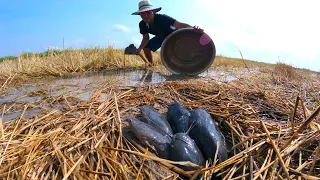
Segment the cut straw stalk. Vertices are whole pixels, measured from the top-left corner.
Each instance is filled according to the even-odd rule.
[[[142,164],[141,164],[136,177],[136,180],[138,180],[139,177],[141,173],[142,168],[144,167],[144,163],[146,158],[144,157],[143,156]],[[147,151],[145,154],[146,154],[149,152]]]
[[[297,171],[291,168],[288,170],[292,173],[302,177],[309,180],[320,180],[320,177],[317,177],[305,174]]]
[[[259,176],[260,178],[260,174],[265,170],[264,167],[266,166],[267,162],[268,161],[272,158],[269,157],[271,156],[273,151],[272,150],[274,149],[269,149],[268,152],[267,157],[266,155],[265,160],[261,167],[259,171],[254,174],[254,178],[251,178],[254,180],[258,178]],[[264,179],[263,177],[262,179]]]
[[[9,141],[8,141],[4,150],[0,157],[1,157],[0,162],[0,167],[3,161],[5,156],[3,155],[5,155],[7,150],[8,150],[9,145],[12,140],[13,136],[16,132],[19,126],[19,124],[22,118],[28,107],[28,106],[27,104],[24,108],[23,112],[20,117],[17,124],[16,125],[12,133],[11,133]]]
[[[272,159],[274,150],[272,149],[271,148],[270,155],[268,160],[268,164],[270,164]],[[266,170],[264,172],[263,179],[267,179],[266,178],[269,168],[266,168]],[[265,167],[266,167],[265,165],[264,169]]]
[[[285,144],[282,148],[281,146],[281,149],[284,149],[289,146],[291,142],[295,139],[297,135],[307,128],[308,124],[317,116],[320,110],[320,106],[319,105],[316,109],[309,117],[292,136]]]
[[[4,118],[0,117],[0,136],[1,138],[0,139],[3,140],[4,138],[4,129],[3,122],[2,124],[3,119]],[[2,113],[2,115],[3,115],[3,114]]]
[[[290,180],[291,179],[289,175],[288,171],[281,156],[279,151],[272,138],[271,137],[269,132],[263,121],[260,121],[261,124],[263,129],[267,135],[267,137],[268,137],[273,148],[276,153],[277,156],[281,166],[282,166],[283,169],[288,180]]]
[[[120,114],[118,105],[117,101],[117,97],[115,93],[114,94],[114,98],[116,109],[117,114],[117,118],[119,126],[119,132],[120,136],[119,136],[116,148],[117,148],[121,147],[119,148],[123,149],[122,136],[122,124]],[[115,156],[116,158],[117,156],[117,151]]]
[[[291,123],[292,129],[292,133],[294,133],[294,129],[295,125],[294,120],[296,113],[298,104],[300,99],[298,95],[296,98],[296,99],[294,107],[293,112],[291,116]]]
[[[121,149],[118,149],[110,147],[103,147],[103,148],[116,151],[127,153],[139,156],[145,158],[153,160],[162,164],[170,166],[169,164],[175,164],[178,165],[188,166],[200,169],[200,166],[195,164],[188,161],[189,162],[177,162],[164,159],[160,158],[157,157],[153,155],[149,155],[138,152]],[[178,172],[180,173],[184,173],[182,174],[191,177],[190,174],[191,173],[186,173],[182,171]],[[177,169],[173,168],[173,166],[171,165],[171,167],[170,169],[174,171],[180,171]],[[190,171],[193,172],[195,171]]]
[[[0,92],[9,84],[11,83],[14,78],[17,74],[16,72],[13,76],[11,74],[2,85],[0,88]]]
[[[262,133],[264,134],[255,134],[245,139],[232,147],[230,151],[235,150],[237,150],[235,149],[240,147],[240,146],[253,139],[258,139],[258,138],[266,136],[266,133]]]
[[[302,135],[295,140],[295,143],[285,149],[281,152],[281,156],[286,156],[288,155],[295,150],[300,146],[303,146],[301,145],[306,144],[312,142],[314,140],[320,139],[319,138],[320,134],[320,130],[317,131],[311,134],[306,136],[302,136]]]
[[[145,89],[141,88],[136,88],[136,93],[128,93],[125,98],[116,95],[118,108],[122,110],[117,112],[116,103],[111,92],[104,102],[97,102],[98,100],[92,97],[91,102],[86,102],[70,107],[66,105],[66,109],[71,108],[72,112],[62,114],[58,116],[54,115],[55,118],[54,123],[47,123],[52,121],[50,116],[28,128],[23,132],[29,135],[15,135],[10,144],[6,156],[6,161],[4,161],[6,165],[22,153],[14,152],[14,150],[22,146],[29,146],[32,141],[29,137],[36,137],[42,139],[53,139],[61,150],[67,160],[65,164],[66,168],[63,168],[66,173],[69,170],[82,154],[86,154],[89,151],[97,152],[94,148],[105,132],[108,136],[102,142],[109,147],[116,147],[119,140],[118,134],[119,130],[119,122],[116,117],[118,112],[122,113],[127,112],[127,109],[134,110],[136,106],[146,103],[156,103],[162,107],[159,108],[164,108],[168,102],[172,101],[174,97],[164,88],[165,86],[160,85],[158,86],[149,86]],[[256,126],[259,118],[257,117],[260,108],[266,108],[264,105],[265,101],[260,102],[263,104],[254,104],[246,105],[246,95],[248,88],[244,85],[237,88],[241,99],[238,103],[238,98],[232,95],[232,89],[227,91],[226,86],[221,86],[208,90],[206,86],[202,86],[198,88],[189,84],[183,87],[179,82],[173,88],[177,93],[182,101],[187,101],[188,107],[202,107],[220,118],[226,115],[238,123],[229,120],[230,123],[239,134],[233,133],[235,145],[250,141],[252,136],[246,138],[243,133],[248,126],[252,127],[254,132],[258,132],[262,135],[252,139],[257,142],[265,139],[266,134],[261,132],[261,126]],[[110,167],[104,170],[111,175],[104,178],[120,179],[125,176],[121,173],[125,173],[129,176],[136,177],[142,162],[138,156],[122,153],[118,153],[119,164],[109,160],[114,158],[114,154],[103,152],[106,156],[103,159],[99,152],[97,157],[90,156],[91,162],[84,156],[88,163],[85,162],[80,165],[85,165],[87,170],[101,172],[102,162]],[[307,132],[304,134],[300,134],[296,139],[298,146],[294,146],[311,153],[309,142],[310,144],[319,136],[315,133]],[[52,168],[52,163],[58,163],[59,156],[55,155],[51,164],[46,167],[38,166],[46,173],[45,177],[49,178],[62,177],[61,170]],[[275,108],[279,108],[280,111],[287,112],[292,111],[291,107],[282,104],[283,102],[277,102],[276,96],[270,98],[267,91],[266,96],[271,104],[266,107],[271,111]],[[37,149],[42,151],[37,157],[26,163],[36,165],[49,160],[51,155],[44,153],[47,149],[42,147]],[[0,141],[5,145],[8,141],[11,133],[14,129],[17,121],[13,121],[16,123],[8,123],[4,130],[5,140]],[[279,144],[283,144],[284,139],[290,139],[290,135],[291,126],[282,126],[281,133],[282,138],[275,143]],[[16,168],[27,160],[21,158],[21,163],[12,165],[9,177],[20,176],[24,169]],[[85,173],[79,170],[81,175],[85,179],[103,178],[103,174]],[[61,135],[55,137],[54,133],[50,135],[41,135],[47,132],[52,132],[52,128],[61,127],[65,129]],[[141,169],[141,176],[151,178],[156,173],[146,168]],[[302,159],[302,166],[299,166],[301,172],[305,169],[310,170],[312,163]],[[125,141],[122,142],[123,148],[119,149],[129,149],[133,151],[137,151],[133,145]],[[278,134],[280,130],[278,126],[269,125],[268,128],[271,134]],[[221,96],[216,96],[214,100],[199,101],[197,100],[212,96],[218,92]],[[237,159],[236,163],[241,161],[242,163],[247,162],[249,156],[243,155],[242,158]],[[111,131],[109,127],[113,122],[115,135],[104,129],[107,127]],[[227,174],[233,174],[232,167],[223,166],[228,168],[222,173]],[[235,152],[241,152],[245,146],[234,146]],[[158,96],[146,96],[151,94],[149,93],[144,94],[140,92],[156,92]],[[27,178],[35,177],[31,167]],[[256,113],[250,113],[240,107],[251,107],[250,112],[258,112]],[[93,140],[78,146],[80,143],[91,137]],[[65,98],[59,98],[55,103],[69,98],[64,94]],[[21,121],[19,129],[23,128],[26,121]],[[264,145],[256,150],[261,153],[261,149],[268,148]],[[150,101],[150,98],[160,99],[160,102]],[[76,128],[78,132],[70,132],[70,129]],[[43,147],[47,147],[48,143],[44,140]],[[115,139],[114,144],[111,143],[111,136]],[[318,174],[318,170],[314,168],[314,175]],[[239,107],[235,106],[240,102],[244,104]],[[297,118],[296,127],[300,125]],[[66,151],[75,146],[71,152]],[[212,171],[203,172],[209,175]],[[285,94],[282,97],[292,97]],[[78,177],[72,174],[68,177]],[[261,168],[269,165],[270,161],[265,166],[261,166]],[[143,167],[147,168],[146,161]],[[264,170],[265,174],[270,168]],[[214,89],[220,90],[213,93]],[[41,129],[34,133],[35,129]],[[97,167],[92,170],[93,165]],[[242,167],[239,172],[242,174]],[[50,105],[54,108],[54,103]],[[286,159],[288,163],[290,157]],[[122,162],[121,158],[124,158],[124,162]],[[243,166],[245,171],[247,166]],[[42,104],[47,102],[43,100]],[[139,99],[135,98],[140,95]],[[268,91],[268,87],[264,90]],[[297,172],[297,167],[294,167]],[[307,139],[302,141],[303,138]],[[286,155],[281,153],[282,156]]]
[[[237,154],[223,162],[215,166],[206,168],[203,168],[202,171],[213,171],[214,173],[231,164],[235,163],[239,161],[242,161],[248,157],[249,157],[248,154],[252,151],[266,143],[266,141],[264,140],[262,140],[244,150],[241,152]]]
[[[313,162],[310,169],[309,174],[311,174],[314,170],[317,160],[318,157],[320,153],[320,141],[318,141],[318,146],[315,151],[314,156]]]
[[[66,174],[62,180],[64,180],[68,179],[68,177],[72,174],[70,173],[75,173],[73,172],[82,161],[84,157],[85,156],[81,156],[80,158],[72,167]]]
[[[87,170],[83,169],[80,169],[79,171],[87,173],[90,173],[98,175],[107,176],[111,176],[111,174],[109,173],[100,172]]]

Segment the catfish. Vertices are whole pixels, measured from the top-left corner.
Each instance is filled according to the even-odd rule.
[[[172,137],[173,134],[172,129],[169,123],[165,117],[152,107],[147,105],[140,107],[141,113],[140,118],[139,118],[141,121],[146,123],[152,126],[156,129],[161,133],[168,136]]]
[[[195,142],[203,154],[205,160],[209,160],[210,158],[213,162],[217,148],[217,144],[219,143],[218,154],[218,158],[220,163],[228,159],[228,155],[227,146],[225,140],[225,138],[219,128],[215,123],[209,113],[208,113],[204,110],[200,108],[193,109],[190,114],[189,125],[191,129],[189,133],[189,135]]]
[[[134,117],[128,117],[126,120],[129,122],[130,128],[135,137],[140,141],[143,146],[147,147],[151,147],[158,157],[165,159],[169,159],[168,150],[169,146],[171,142],[171,138],[162,134],[162,133],[158,132],[155,128],[148,124],[141,121],[140,121]]]
[[[201,152],[196,144],[193,139],[191,139],[187,133],[176,133],[172,138],[171,145],[170,143],[169,150],[169,159],[173,161],[189,161],[200,166],[204,166],[205,162],[203,156]],[[185,171],[189,171],[196,170],[196,168],[179,165],[176,165]]]
[[[189,110],[182,106],[179,102],[175,101],[175,102],[169,105],[167,115],[168,121],[171,126],[172,130],[174,134],[179,133],[185,133],[187,132],[189,128],[188,123],[190,115],[190,114]]]

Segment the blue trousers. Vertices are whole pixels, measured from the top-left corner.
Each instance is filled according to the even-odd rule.
[[[155,37],[151,38],[146,46],[146,48],[147,48],[154,52],[158,50],[161,46],[166,37],[153,36]]]

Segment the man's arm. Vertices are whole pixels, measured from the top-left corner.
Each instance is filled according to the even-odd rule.
[[[196,31],[203,32],[203,29],[202,29],[197,26],[192,26],[188,24],[180,22],[176,20],[173,25],[177,28],[179,29],[182,28],[194,28]]]
[[[141,50],[148,44],[149,40],[149,34],[147,33],[145,34],[143,34],[143,38],[141,44],[137,50],[136,54],[140,54]]]
[[[180,22],[176,20],[173,25],[177,28],[179,29],[182,28],[186,28],[193,27],[191,25],[184,23]]]

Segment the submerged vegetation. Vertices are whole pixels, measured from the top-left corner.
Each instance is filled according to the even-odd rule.
[[[42,97],[39,101],[24,104],[14,101],[1,104],[2,116],[18,111],[23,113],[18,117],[6,122],[0,121],[0,179],[177,179],[181,177],[192,179],[200,175],[209,180],[212,174],[228,179],[319,179],[320,175],[320,73],[299,69],[280,62],[275,65],[240,59],[218,56],[210,69],[232,72],[237,75],[245,71],[238,79],[228,83],[217,83],[213,78],[206,81],[200,79],[185,79],[139,87],[119,87],[115,84],[102,85],[91,92],[88,100],[80,100],[67,93],[52,95],[45,89],[38,89],[25,95],[29,97],[38,95]],[[124,118],[139,114],[138,106],[149,105],[162,113],[166,112],[169,105],[176,100],[189,109],[202,108],[215,118],[223,132],[229,145],[229,159],[223,163],[207,162],[204,168],[188,162],[173,162],[154,156],[151,149],[145,149],[129,134]],[[109,69],[118,69],[144,66],[143,61],[134,56],[123,56],[123,49],[103,48],[50,52],[17,57],[15,60],[4,60],[0,65],[1,91],[15,83],[51,76],[57,77],[70,74]],[[151,69],[162,67],[159,53],[155,53],[155,67],[146,67]],[[176,165],[184,165],[196,167],[196,171],[184,171]],[[39,113],[27,118],[23,115],[30,109],[37,109]]]

